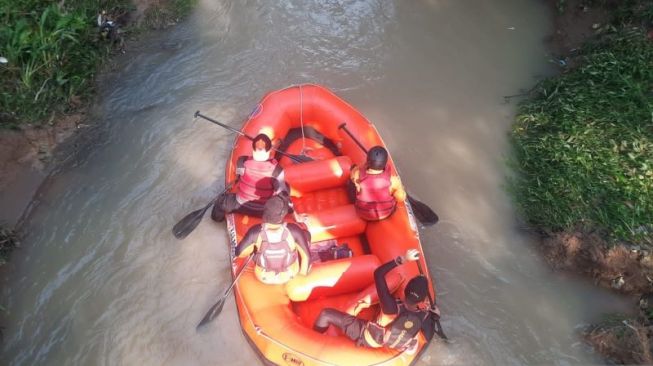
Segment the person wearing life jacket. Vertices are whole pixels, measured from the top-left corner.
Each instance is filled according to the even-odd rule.
[[[404,300],[397,299],[392,296],[385,279],[385,275],[399,265],[409,261],[415,261],[419,259],[419,252],[415,249],[409,249],[404,256],[400,256],[384,264],[375,270],[374,275],[375,283],[380,303],[381,311],[375,322],[356,317],[332,308],[323,309],[314,323],[313,329],[320,333],[324,333],[330,325],[339,328],[346,336],[355,341],[360,345],[374,348],[387,347],[411,354],[415,352],[418,344],[417,337],[421,330],[427,340],[431,339],[435,332],[435,323],[440,317],[439,309],[436,304],[429,308],[425,302],[429,289],[427,278],[421,275],[413,278],[408,282],[404,290]]]
[[[406,194],[398,176],[392,175],[387,164],[388,156],[386,149],[380,146],[375,146],[368,151],[366,163],[360,169],[357,167],[352,168],[350,178],[355,188],[355,205],[358,215],[362,218],[369,221],[375,221],[382,220],[390,216],[395,210],[397,201],[402,202],[406,199]]]
[[[283,171],[277,160],[271,157],[272,143],[269,137],[264,134],[259,134],[252,141],[252,156],[242,156],[237,160],[236,173],[237,177],[236,181],[237,189],[235,193],[224,193],[216,201],[211,214],[212,219],[217,222],[223,221],[226,213],[237,212],[258,217],[262,215],[264,204],[271,197],[276,194],[287,194],[287,189],[284,179]]]
[[[287,200],[279,196],[274,196],[265,203],[262,223],[251,227],[237,246],[234,253],[239,257],[246,257],[255,252],[255,275],[262,282],[268,284],[284,284],[298,274],[307,275],[310,264],[310,254],[309,250],[310,232],[301,229],[296,223],[285,223],[284,219],[288,211]]]

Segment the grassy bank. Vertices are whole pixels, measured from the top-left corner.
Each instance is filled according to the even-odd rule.
[[[103,59],[110,53],[111,44],[99,36],[97,17],[99,11],[106,10],[111,14],[125,14],[136,8],[130,0],[74,0],[54,2],[49,0],[0,0],[0,56],[6,58],[8,62],[0,65],[0,128],[13,128],[22,123],[40,124],[50,121],[57,112],[66,112],[79,106],[84,99],[93,93],[92,81]],[[170,0],[161,2],[146,11],[145,24],[157,28],[173,23],[190,12],[196,0]]]
[[[42,122],[56,112],[64,112],[71,108],[71,100],[77,103],[91,92],[91,82],[102,59],[109,51],[109,45],[105,42],[100,42],[96,20],[99,10],[97,1],[86,0],[64,1],[57,3],[45,0],[0,0],[0,55],[7,59],[8,63],[0,66],[0,82],[3,86],[0,96],[0,127],[13,127],[22,122]],[[127,10],[129,5],[127,0],[114,0],[103,3],[103,7],[117,10],[122,9]]]
[[[612,11],[616,18],[611,25],[603,28],[603,33],[582,48],[573,58],[574,67],[560,75],[540,82],[535,89],[532,97],[519,106],[517,119],[511,134],[515,155],[511,163],[517,174],[508,184],[524,217],[534,226],[547,232],[574,231],[599,233],[611,243],[624,242],[645,246],[653,246],[653,42],[646,37],[647,26],[653,25],[653,1],[625,1]]]

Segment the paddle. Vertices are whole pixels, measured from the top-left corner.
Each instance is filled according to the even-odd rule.
[[[448,338],[444,333],[440,323],[439,316],[440,315],[433,314],[435,322],[434,329],[434,331],[439,337],[448,342]],[[423,270],[423,268],[419,259],[416,261],[420,274],[428,278],[425,274]],[[428,298],[431,305],[431,306],[435,306],[435,302],[432,296],[430,291],[428,291]]]
[[[188,236],[200,223],[205,213],[216,201],[218,197],[223,194],[230,190],[234,183],[230,183],[216,198],[211,201],[204,207],[198,210],[193,211],[180,220],[178,223],[173,226],[172,231],[173,235],[178,239],[181,240]]]
[[[430,226],[436,224],[439,220],[437,214],[427,205],[411,196],[411,195],[407,193],[407,198],[410,204],[413,209],[415,216],[420,223],[425,226]],[[343,129],[356,144],[367,154],[367,150],[362,144],[347,128],[345,122],[339,126],[339,129]]]
[[[195,118],[200,117],[208,121],[218,125],[230,131],[234,132],[243,136],[252,141],[254,138],[248,135],[243,132],[204,115],[199,112],[201,111],[196,111],[194,115]],[[284,151],[278,150],[273,148],[273,150],[282,155],[286,156],[292,160],[297,163],[307,162],[314,161],[311,157],[304,155],[296,155],[285,153]]]
[[[212,306],[195,329],[198,329],[218,316],[221,312],[227,297],[242,274],[254,256],[254,253],[252,253],[245,262],[238,273],[235,278],[230,285],[225,291],[221,298]]]

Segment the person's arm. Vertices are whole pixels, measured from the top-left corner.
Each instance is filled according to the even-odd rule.
[[[406,193],[401,182],[399,177],[395,175],[391,176],[391,182],[390,191],[391,193],[398,202],[404,202],[406,198]]]
[[[241,156],[237,159],[236,166],[236,174],[237,178],[243,175],[245,171],[244,162],[250,157],[246,156]]]
[[[355,166],[351,168],[350,175],[350,179],[353,183],[356,189],[356,192],[360,192],[360,171],[358,166]]]
[[[394,314],[398,313],[398,307],[395,299],[390,292],[385,277],[386,274],[403,262],[403,258],[400,256],[380,266],[374,272],[374,276],[375,284],[382,312],[386,314]]]
[[[299,274],[306,275],[310,266],[310,253],[309,249],[310,241],[310,233],[307,235],[306,231],[302,230],[298,225],[293,223],[288,223],[287,227],[294,239],[297,245],[296,249],[300,257],[300,269]]]
[[[248,230],[246,234],[236,247],[235,252],[236,257],[245,257],[250,255],[256,249],[256,241],[262,227],[258,224],[253,226]]]
[[[398,314],[398,309],[397,302],[390,292],[385,279],[385,275],[395,267],[408,261],[415,261],[419,259],[419,251],[415,249],[409,249],[404,256],[399,256],[376,269],[374,273],[374,278],[381,309],[386,314]]]

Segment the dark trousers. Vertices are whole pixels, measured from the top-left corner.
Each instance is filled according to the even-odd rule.
[[[334,326],[341,330],[349,338],[357,342],[361,340],[363,331],[364,331],[367,321],[353,316],[335,309],[327,308],[322,310],[315,322],[313,329],[321,333],[325,332],[330,325]]]
[[[241,204],[237,201],[235,193],[227,193],[219,196],[214,204],[211,216],[214,221],[220,222],[224,220],[225,214],[235,212],[251,216],[261,217],[263,213],[264,203],[258,202],[248,202]]]

